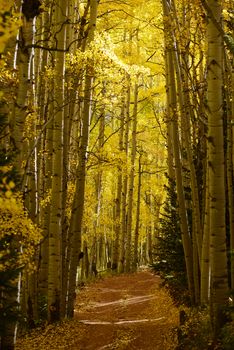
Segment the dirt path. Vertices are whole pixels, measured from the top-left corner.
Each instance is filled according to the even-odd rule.
[[[84,288],[78,294],[75,312],[75,319],[69,322],[65,322],[61,325],[56,327],[52,326],[47,327],[40,335],[36,333],[23,341],[19,342],[17,349],[23,350],[30,349],[44,350],[55,349],[78,350],[108,350],[112,349],[125,350],[164,350],[175,349],[176,343],[175,331],[172,330],[178,325],[178,310],[174,307],[172,302],[167,293],[159,287],[159,278],[148,271],[142,271],[132,274],[108,277],[97,281]]]
[[[81,340],[80,349],[94,350],[111,349],[130,349],[135,350],[173,349],[175,344],[171,331],[172,327],[176,326],[178,316],[178,312],[172,304],[166,293],[159,288],[159,278],[147,271],[143,271],[134,274],[117,276],[111,277],[100,281],[87,287],[78,297],[76,308],[76,318],[86,326],[85,333]]]

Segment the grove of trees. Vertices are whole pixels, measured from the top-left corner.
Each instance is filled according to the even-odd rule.
[[[73,316],[77,285],[107,270],[117,273],[136,271],[139,266],[153,263],[159,239],[167,234],[167,227],[161,228],[159,218],[173,212],[174,218],[178,217],[184,258],[182,263],[187,282],[191,306],[208,305],[215,338],[227,319],[227,309],[234,284],[234,89],[234,5],[232,0],[113,0],[0,0],[0,179],[1,183],[0,206],[1,231],[0,236],[0,312],[5,317],[4,326],[0,324],[1,347],[13,350],[17,325],[16,318],[10,316],[19,310],[31,328],[46,319],[51,323]],[[168,202],[166,212],[162,206],[167,199],[164,187],[165,183],[176,189],[176,203]]]

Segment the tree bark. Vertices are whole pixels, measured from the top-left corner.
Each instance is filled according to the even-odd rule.
[[[63,107],[64,101],[65,64],[64,57],[64,52],[58,50],[55,55],[54,105],[53,130],[53,144],[52,167],[52,178],[51,201],[49,233],[49,255],[48,278],[48,321],[52,323],[60,320],[61,288],[62,290],[61,277],[62,269],[61,254],[62,226],[62,189],[63,145],[63,133],[64,111]],[[65,48],[66,40],[66,27],[64,24],[66,21],[66,4],[63,0],[58,0],[55,9],[55,20],[57,32],[55,34],[57,42],[58,48],[63,49]]]
[[[226,242],[226,232],[225,209],[226,205],[225,192],[224,149],[223,124],[223,106],[222,89],[223,81],[222,77],[223,57],[223,44],[221,35],[214,23],[212,19],[208,16],[207,34],[208,48],[208,60],[207,65],[208,69],[207,84],[208,82],[207,95],[208,134],[208,156],[209,178],[208,187],[209,185],[210,211],[210,236],[211,258],[211,297],[212,295],[211,304],[214,318],[213,320],[215,337],[217,335],[225,320],[224,312],[224,308],[228,301],[227,259]],[[209,6],[217,22],[221,24],[221,1],[209,0]]]
[[[137,138],[136,140],[137,124],[137,113],[138,91],[138,86],[136,82],[135,86],[134,97],[134,107],[132,117],[132,137],[131,148],[132,146],[131,153],[131,166],[129,179],[128,198],[127,221],[127,225],[126,248],[126,252],[125,256],[126,260],[125,271],[129,272],[131,268],[132,257],[132,253],[133,253],[131,249],[133,236],[132,233],[132,228],[133,206],[134,186],[135,170],[136,148]]]
[[[76,285],[77,268],[79,262],[78,258],[81,248],[81,234],[84,205],[85,186],[86,170],[87,153],[89,134],[89,129],[91,114],[91,107],[93,76],[92,62],[89,62],[86,71],[84,91],[84,104],[82,120],[82,131],[79,158],[79,163],[77,169],[77,174],[76,187],[72,210],[72,213],[70,225],[70,234],[72,242],[71,249],[71,256],[69,272],[68,291],[68,296],[67,313],[68,317],[73,317]],[[90,20],[88,38],[88,43],[92,42],[94,38],[94,34],[96,26],[98,0],[90,0]]]
[[[138,266],[139,266],[139,240],[140,220],[141,200],[142,175],[142,170],[141,159],[142,155],[139,156],[138,167],[138,182],[137,195],[136,221],[135,226],[134,243],[134,247],[133,262],[132,267],[134,271],[136,271]],[[149,245],[149,249],[151,250],[152,253],[152,246],[150,247]]]
[[[180,225],[186,265],[187,276],[191,302],[194,303],[194,291],[193,268],[193,261],[192,246],[188,224],[188,220],[186,210],[184,192],[182,177],[182,170],[180,149],[179,132],[178,128],[177,97],[175,78],[175,73],[173,55],[174,46],[173,45],[173,34],[168,27],[169,11],[167,2],[163,0],[164,23],[165,33],[165,57],[166,69],[168,69],[168,74],[166,74],[167,80],[166,79],[167,100],[170,124],[169,126],[170,134],[172,138],[173,153],[175,168],[175,174],[177,193],[178,205],[178,209],[180,220]]]

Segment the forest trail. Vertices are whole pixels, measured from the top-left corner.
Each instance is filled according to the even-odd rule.
[[[140,350],[169,349],[171,345],[169,339],[170,329],[174,326],[175,318],[171,313],[171,301],[167,299],[164,291],[160,290],[159,283],[159,277],[154,275],[148,271],[143,271],[137,273],[110,277],[89,286],[79,295],[76,307],[76,318],[86,326],[86,331],[80,343],[80,349],[98,350],[107,349],[133,349]]]
[[[40,335],[40,341],[27,339],[30,341],[26,348],[21,341],[16,349],[41,349],[45,350],[54,349],[89,350],[109,350],[113,349],[124,350],[154,350],[158,349],[163,350],[175,349],[176,343],[175,328],[178,324],[178,311],[164,289],[160,287],[160,278],[148,271],[141,271],[136,273],[112,276],[97,280],[85,287],[78,293],[74,320],[64,323],[56,329],[51,326],[46,336]]]

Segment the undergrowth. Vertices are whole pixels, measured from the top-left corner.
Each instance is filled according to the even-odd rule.
[[[177,209],[177,198],[175,188],[175,184],[172,180],[168,179],[168,186],[166,186],[167,196],[167,200],[165,201],[164,208],[160,221],[159,229],[156,237],[157,245],[155,246],[154,261],[150,266],[153,272],[161,276],[162,282],[161,284],[167,289],[174,302],[180,309],[180,325],[177,330],[178,344],[177,350],[232,350],[234,349],[234,318],[222,328],[219,339],[214,341],[213,331],[211,323],[211,316],[208,308],[192,307],[190,300],[187,283],[185,262],[178,214]],[[190,226],[192,225],[191,220],[191,214],[188,210],[188,221]],[[186,195],[189,196],[188,190]]]

